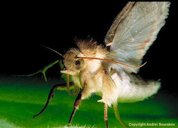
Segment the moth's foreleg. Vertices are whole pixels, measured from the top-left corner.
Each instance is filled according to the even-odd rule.
[[[75,100],[72,113],[71,113],[68,123],[68,125],[72,125],[71,124],[76,112],[79,108],[79,106],[81,102],[82,92],[84,90],[81,90],[78,95],[76,99]]]
[[[108,128],[108,105],[106,104],[104,104],[104,115],[105,127]]]
[[[48,95],[47,101],[46,102],[44,106],[39,113],[36,114],[32,117],[34,118],[38,116],[44,112],[48,105],[51,99],[52,97],[53,99],[54,93],[57,88],[62,89],[62,90],[67,88],[65,85],[65,83],[62,84],[57,84],[52,87]],[[72,84],[71,84],[69,85],[71,89],[74,85]]]
[[[48,97],[46,102],[44,106],[41,110],[40,112],[33,116],[33,118],[37,117],[38,116],[42,113],[44,112],[48,105],[50,100],[54,95],[54,93],[55,89],[60,85],[54,85],[51,89],[48,95]]]

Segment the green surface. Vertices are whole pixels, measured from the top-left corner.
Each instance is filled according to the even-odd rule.
[[[1,77],[0,82],[0,128],[63,128],[63,127],[67,128],[67,122],[73,107],[74,96],[70,96],[67,92],[63,91],[57,91],[54,98],[52,100],[44,113],[38,117],[33,119],[32,116],[40,111],[44,104],[46,100],[49,91],[51,87],[51,83],[55,83],[57,81],[51,81],[46,83],[41,81],[41,82],[34,80],[25,80],[27,81],[16,79],[2,79]],[[167,127],[162,125],[171,125],[170,128],[178,127],[177,108],[178,106],[177,99],[163,94],[159,94],[149,99],[142,102],[126,104],[119,104],[121,117],[130,127],[140,127],[145,128],[152,127],[156,124],[155,128],[159,127],[160,124],[162,128]],[[96,96],[92,96],[92,97],[82,102],[79,110],[74,118],[72,127],[79,128],[77,127],[84,128],[104,128],[103,115],[103,104],[96,101],[101,98]],[[119,128],[120,126],[114,116],[112,108],[109,108],[109,124],[110,128]]]

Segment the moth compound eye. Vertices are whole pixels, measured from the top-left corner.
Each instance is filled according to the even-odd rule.
[[[75,69],[78,70],[82,70],[84,67],[84,63],[83,59],[76,59],[74,62]]]
[[[76,60],[75,63],[75,67],[76,69],[80,69],[81,67],[81,60]]]
[[[78,60],[76,60],[75,63],[76,66],[80,66],[81,62]]]

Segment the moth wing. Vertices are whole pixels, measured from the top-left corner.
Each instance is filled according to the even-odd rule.
[[[114,69],[118,70],[121,68],[129,72],[137,72],[138,70],[139,69],[134,67],[138,67],[141,63],[143,57],[146,52],[156,38],[157,35],[161,28],[165,23],[165,19],[167,18],[170,4],[170,2],[129,2],[119,14],[114,21],[112,25],[107,33],[105,38],[105,42],[107,46],[110,46],[110,52],[109,57],[110,57],[115,60],[117,60],[131,66],[127,67],[120,65],[113,64],[111,65]]]

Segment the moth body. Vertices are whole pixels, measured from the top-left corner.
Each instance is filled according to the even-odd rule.
[[[102,99],[98,101],[101,102],[105,103],[109,106],[111,106],[111,104],[118,102],[116,101],[123,102],[133,102],[143,100],[148,97],[156,93],[160,87],[160,86],[159,82],[150,81],[146,82],[133,76],[129,74],[125,71],[121,69],[119,71],[111,68],[112,67],[109,67],[105,61],[109,58],[110,54],[106,49],[100,45],[97,45],[96,42],[90,41],[81,41],[77,43],[78,49],[70,49],[64,56],[64,63],[66,67],[66,70],[61,72],[66,73],[72,75],[73,81],[76,86],[77,84],[79,88],[83,89],[82,94],[82,99],[85,99],[94,93],[100,94],[102,98]],[[94,59],[99,58],[103,60]]]

